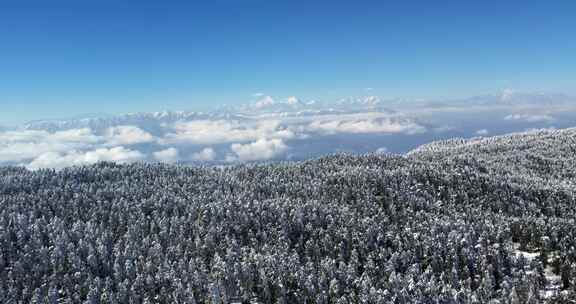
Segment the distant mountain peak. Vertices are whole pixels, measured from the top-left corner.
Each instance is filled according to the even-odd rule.
[[[539,105],[556,105],[571,102],[576,102],[576,98],[565,94],[558,93],[536,92],[522,92],[508,88],[501,91],[500,93],[491,95],[480,95],[465,99],[463,100],[468,103],[481,104],[497,104],[520,105],[524,104]]]
[[[505,102],[513,98],[513,97],[516,92],[515,90],[508,88],[507,88],[503,90],[500,95],[500,100],[504,102]]]

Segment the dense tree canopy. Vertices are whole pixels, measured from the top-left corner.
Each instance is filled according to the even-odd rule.
[[[0,303],[226,303],[235,297],[247,303],[257,297],[261,303],[489,303],[535,303],[573,299],[576,292],[576,129],[543,131],[484,139],[447,141],[426,145],[404,156],[375,154],[358,156],[336,155],[305,162],[243,165],[227,167],[194,167],[158,164],[117,165],[110,163],[64,169],[31,171],[14,167],[0,168]]]

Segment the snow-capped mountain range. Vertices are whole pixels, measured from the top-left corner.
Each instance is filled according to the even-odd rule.
[[[305,101],[293,96],[283,99],[276,99],[270,96],[263,96],[254,103],[237,106],[222,107],[210,112],[167,111],[146,113],[132,113],[114,116],[90,115],[68,119],[46,120],[31,121],[21,126],[22,129],[31,130],[43,130],[52,131],[82,128],[90,128],[96,130],[102,130],[112,126],[127,125],[135,125],[147,129],[155,129],[161,125],[182,121],[205,120],[248,120],[266,118],[306,117],[328,115],[340,115],[356,113],[375,112],[390,114],[406,111],[410,112],[410,108],[419,109],[428,108],[479,106],[502,106],[506,107],[521,106],[546,107],[576,104],[576,98],[568,95],[555,93],[530,93],[518,92],[508,89],[496,94],[475,96],[468,98],[445,100],[402,99],[384,99],[378,96],[371,95],[367,96],[345,98],[333,103],[313,101],[315,100]]]

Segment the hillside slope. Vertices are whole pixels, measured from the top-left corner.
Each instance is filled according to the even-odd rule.
[[[576,129],[541,131],[497,137],[432,143],[403,156],[374,154],[361,156],[337,155],[304,162],[224,167],[193,167],[152,164],[119,165],[107,163],[69,169],[29,171],[21,168],[0,168],[0,302],[105,303],[226,303],[237,297],[247,302],[253,296],[266,303],[391,303],[540,303],[574,299],[576,288],[576,207],[574,182]]]
[[[480,169],[488,170],[492,173],[510,177],[534,179],[550,185],[566,185],[572,188],[576,183],[576,170],[573,164],[576,153],[576,128],[560,129],[561,130],[552,129],[536,130],[528,132],[492,137],[483,137],[468,139],[456,139],[435,142],[421,146],[407,154],[409,158],[434,163],[448,163],[468,160],[476,162]]]

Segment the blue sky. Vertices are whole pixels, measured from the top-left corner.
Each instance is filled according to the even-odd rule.
[[[0,5],[0,125],[35,119],[64,117],[93,112],[120,113],[137,111],[209,109],[219,104],[237,104],[251,101],[256,91],[278,96],[296,95],[306,99],[334,100],[345,96],[365,94],[364,87],[374,88],[370,93],[387,97],[457,97],[494,92],[507,87],[528,91],[539,90],[576,94],[576,1],[262,1],[258,0],[166,1],[112,1],[4,0]]]

